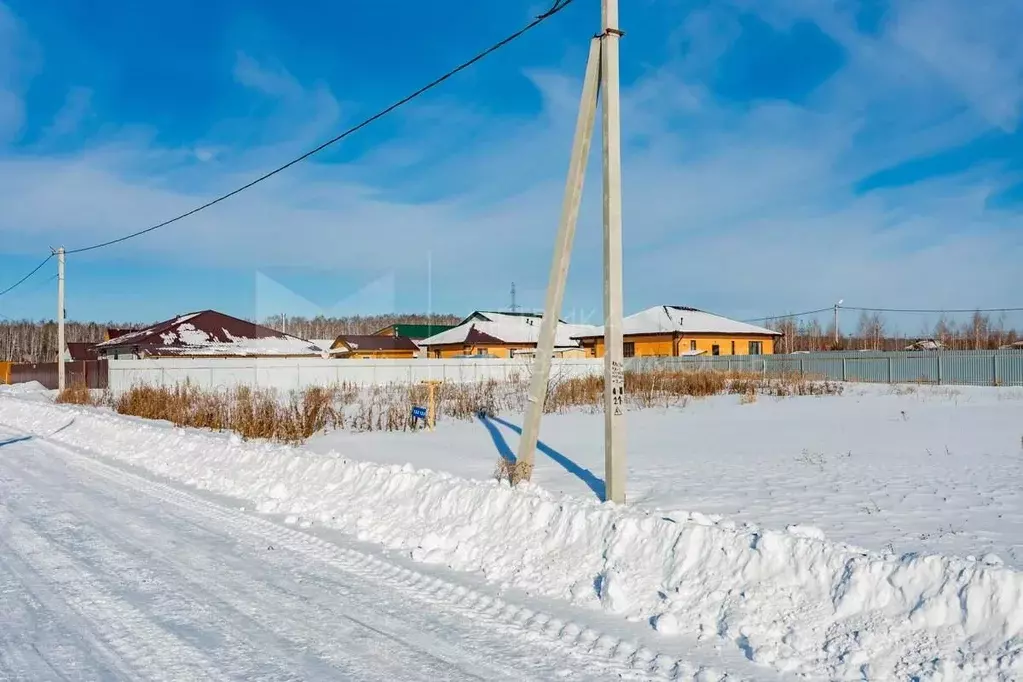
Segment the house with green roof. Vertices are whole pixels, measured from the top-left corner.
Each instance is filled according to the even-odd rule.
[[[390,325],[374,333],[373,336],[380,336],[403,337],[416,341],[424,339],[448,330],[453,328],[454,325],[426,324],[407,324],[400,323]]]

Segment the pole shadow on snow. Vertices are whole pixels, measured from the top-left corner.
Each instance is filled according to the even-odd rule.
[[[605,482],[588,469],[582,467],[563,454],[538,439],[537,444],[538,450],[560,465],[567,471],[581,480],[601,500],[605,499]],[[515,432],[521,436],[522,428],[498,417],[492,417],[480,412],[478,418],[488,431],[501,457],[511,463],[515,462],[516,458],[506,440],[496,425],[499,424]]]
[[[26,441],[33,439],[31,435],[22,436],[14,437],[4,440],[0,440],[0,447]]]
[[[491,419],[485,413],[479,413],[477,417],[487,430],[491,438],[501,457],[506,461],[512,464],[516,463],[516,457],[497,427]]]

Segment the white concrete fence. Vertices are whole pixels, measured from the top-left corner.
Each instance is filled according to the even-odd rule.
[[[310,358],[166,358],[141,360],[110,360],[109,365],[109,389],[117,394],[137,385],[171,386],[188,381],[193,385],[205,388],[226,388],[244,386],[290,390],[347,383],[361,386],[416,383],[428,380],[440,380],[453,383],[470,383],[491,379],[503,381],[516,379],[529,380],[533,359],[469,359],[349,360]],[[554,359],[552,367],[552,379],[593,375],[603,372],[603,359]]]

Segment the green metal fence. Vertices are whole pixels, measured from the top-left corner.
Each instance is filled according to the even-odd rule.
[[[939,384],[1005,386],[1023,386],[1023,350],[988,350],[984,351],[911,351],[899,352],[851,351],[747,356],[645,357],[626,359],[626,370],[674,369],[687,370],[711,369],[760,372],[767,374],[796,373],[835,380],[892,383],[928,383]]]

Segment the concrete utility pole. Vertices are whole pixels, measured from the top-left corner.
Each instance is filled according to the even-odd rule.
[[[834,306],[834,343],[836,350],[838,349],[840,336],[839,329],[839,309],[844,300],[845,299],[840,299]]]
[[[625,501],[624,405],[624,376],[622,326],[622,279],[621,191],[619,57],[618,0],[602,0],[602,32],[591,43],[564,200],[531,382],[528,409],[520,442],[515,478],[525,481],[530,477],[549,378],[551,363],[583,185],[586,159],[593,131],[598,91],[602,88],[603,191],[605,354],[605,500],[621,503]]]
[[[66,381],[64,355],[66,346],[65,337],[65,248],[61,247],[55,251],[58,265],[58,318],[57,342],[58,350],[58,390],[63,391],[66,386]]]
[[[571,155],[568,176],[550,273],[548,287],[531,378],[527,412],[520,441],[514,478],[518,480],[529,480],[532,471],[541,417],[543,412],[556,336],[584,183],[586,165],[593,135],[600,71],[601,38],[592,38],[590,47]]]
[[[625,503],[624,378],[622,321],[623,289],[621,193],[620,104],[619,81],[619,41],[622,34],[618,27],[618,0],[602,0],[602,21],[601,78],[603,89],[603,191],[605,347],[605,496],[607,500],[619,503]]]

